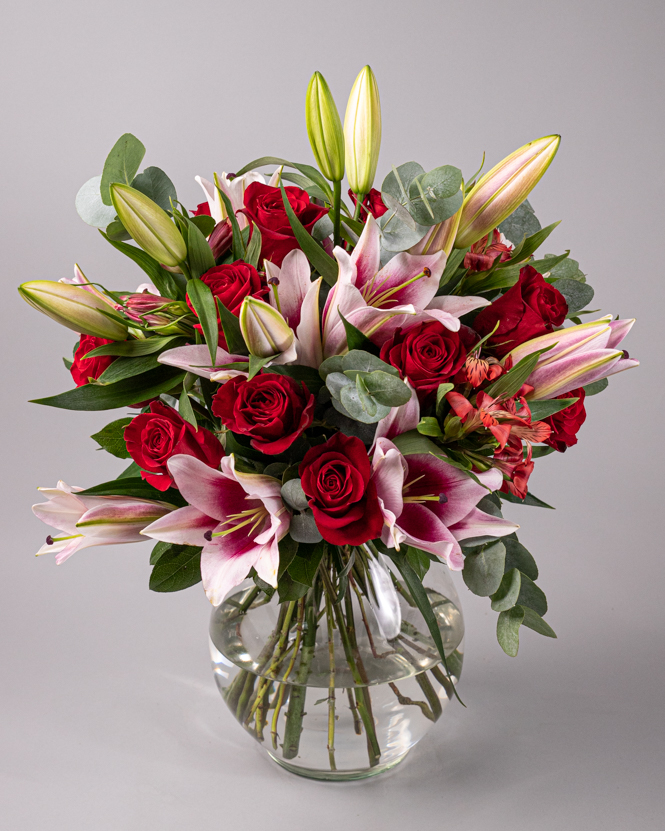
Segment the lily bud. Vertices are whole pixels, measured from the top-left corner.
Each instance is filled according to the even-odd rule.
[[[531,142],[516,150],[493,168],[481,178],[465,198],[462,208],[462,213],[455,243],[455,248],[467,248],[494,229],[505,219],[525,200],[544,174],[557,152],[560,142],[560,135],[551,135]]]
[[[329,87],[321,73],[315,72],[310,81],[306,97],[306,123],[309,140],[318,165],[325,177],[334,182],[342,180],[345,168],[344,153],[344,135],[339,115]]]
[[[293,350],[295,360],[295,351],[294,347],[295,337],[294,333],[280,313],[267,303],[248,295],[243,301],[239,315],[240,329],[250,353],[257,357],[266,358],[288,352]]]
[[[230,249],[232,245],[233,235],[231,224],[228,220],[224,220],[216,224],[208,239],[208,243],[215,259],[219,258]]]
[[[345,116],[344,129],[347,178],[352,191],[357,194],[367,194],[372,187],[378,162],[381,140],[381,111],[378,87],[374,74],[369,66],[365,66],[356,79],[350,94]]]
[[[19,286],[18,290],[23,299],[36,309],[62,325],[78,333],[119,341],[127,338],[127,328],[120,322],[110,318],[105,313],[111,312],[111,306],[105,301],[82,286],[52,281],[30,281]]]
[[[176,266],[186,259],[187,249],[184,239],[165,211],[141,192],[127,185],[113,183],[110,188],[112,202],[120,220],[127,231],[140,247],[160,263],[169,266]]]

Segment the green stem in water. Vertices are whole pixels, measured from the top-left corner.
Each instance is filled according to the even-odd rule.
[[[286,759],[294,759],[298,754],[307,688],[306,683],[314,655],[316,638],[318,605],[315,599],[317,591],[313,588],[307,593],[305,614],[306,630],[302,644],[300,664],[289,699],[289,708],[287,712],[282,756]]]
[[[432,715],[432,720],[436,722],[442,713],[442,707],[441,702],[438,696],[425,672],[415,675],[415,679],[423,692],[430,706]]]
[[[333,202],[334,220],[334,232],[333,234],[334,246],[340,245],[341,241],[341,181],[335,181],[333,186],[334,188]]]
[[[396,696],[401,705],[406,706],[414,705],[419,707],[426,718],[432,721],[437,721],[430,707],[423,701],[417,701],[401,694],[395,683],[390,682],[389,686]]]
[[[304,598],[298,601],[299,606],[296,637],[294,642],[293,653],[282,680],[285,682],[293,670],[300,646],[303,631],[305,610],[305,603]],[[277,750],[277,741],[278,737],[277,728],[278,721],[288,685],[285,683],[281,683],[273,702],[274,711],[271,726],[272,747]]]
[[[330,766],[331,770],[336,770],[334,741],[335,727],[335,677],[336,673],[335,664],[334,638],[333,629],[334,626],[329,596],[326,596],[325,603],[328,637],[329,664],[330,668],[328,700],[328,742],[327,747]]]

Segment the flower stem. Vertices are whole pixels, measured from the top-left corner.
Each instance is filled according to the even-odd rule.
[[[334,741],[335,729],[335,678],[336,674],[335,663],[334,637],[333,632],[334,625],[332,611],[329,598],[326,594],[325,602],[327,625],[330,674],[329,679],[328,708],[328,742],[327,747],[330,766],[331,770],[336,770]]]
[[[307,691],[306,683],[314,655],[316,638],[318,605],[315,598],[316,592],[314,587],[307,593],[305,614],[306,630],[302,643],[300,664],[296,678],[289,697],[289,707],[286,717],[285,731],[282,756],[286,759],[294,759],[298,753],[304,713],[305,700]]]
[[[296,636],[293,648],[293,653],[290,661],[283,676],[282,682],[278,686],[278,690],[273,701],[274,711],[271,726],[272,747],[277,750],[277,738],[278,740],[277,726],[280,713],[288,686],[285,682],[292,671],[299,651],[303,631],[305,611],[305,601],[302,599],[298,602],[299,606]]]
[[[334,246],[340,245],[341,241],[341,181],[335,181],[333,185],[334,189],[333,199],[334,221],[334,232],[333,234]]]

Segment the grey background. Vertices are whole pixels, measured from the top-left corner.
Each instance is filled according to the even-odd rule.
[[[663,827],[663,463],[662,448],[663,192],[663,7],[661,2],[348,2],[246,3],[152,0],[28,2],[4,4],[0,56],[3,71],[1,208],[3,309],[2,554],[0,561],[0,812],[4,829],[278,828],[405,828],[654,829]],[[382,99],[384,135],[379,173],[413,158],[428,168],[450,162],[471,174],[485,149],[492,164],[528,140],[557,131],[564,135],[560,153],[531,200],[543,224],[563,219],[547,250],[571,249],[596,290],[595,309],[639,318],[626,346],[642,367],[612,379],[608,393],[590,400],[578,447],[538,463],[532,490],[558,510],[513,507],[524,542],[537,555],[557,642],[524,632],[518,659],[504,657],[494,639],[495,617],[484,600],[462,594],[468,627],[466,667],[460,690],[469,708],[452,706],[400,770],[382,779],[344,786],[313,783],[288,775],[264,759],[227,713],[212,683],[205,637],[209,606],[199,587],[174,596],[147,591],[149,545],[88,549],[57,569],[51,558],[33,559],[47,531],[29,512],[38,486],[64,480],[84,487],[117,475],[122,463],[99,451],[88,436],[116,416],[43,409],[25,402],[69,388],[71,381],[59,358],[70,353],[73,335],[23,305],[14,288],[20,281],[70,276],[75,259],[91,278],[118,289],[142,282],[141,273],[78,219],[73,204],[78,186],[100,171],[106,154],[121,132],[133,131],[149,148],[145,162],[168,170],[183,201],[193,206],[202,198],[192,177],[235,168],[264,153],[311,161],[304,125],[304,93],[312,71],[323,71],[343,111],[354,75],[369,61],[378,76]]]

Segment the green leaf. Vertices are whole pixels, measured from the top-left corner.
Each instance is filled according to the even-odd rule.
[[[445,165],[418,176],[411,182],[408,193],[410,201],[408,208],[411,215],[419,225],[430,226],[444,221],[457,212],[463,203],[462,180],[462,172],[457,168],[449,165]]]
[[[227,308],[219,298],[216,298],[220,321],[229,352],[232,354],[244,355],[249,353],[241,331],[238,318],[231,312]]]
[[[517,245],[511,256],[511,260],[497,266],[497,271],[507,267],[511,264],[517,262],[521,262],[533,255],[560,223],[560,220],[538,231],[525,239],[521,245]]]
[[[583,387],[584,390],[587,397],[598,394],[608,387],[608,378],[604,378],[597,381],[591,383]]]
[[[148,354],[140,357],[130,358],[116,358],[98,378],[97,382],[102,385],[107,385],[115,383],[121,380],[139,375],[160,366],[157,356]]]
[[[141,470],[139,466],[133,460],[132,463],[120,473],[117,479],[135,478],[139,475]]]
[[[266,156],[254,160],[245,165],[241,170],[237,172],[236,176],[240,176],[249,171],[267,165],[286,166],[291,167],[299,171],[311,181],[318,185],[326,196],[326,200],[332,205],[333,199],[333,195],[328,183],[320,172],[314,167],[310,165],[298,163],[294,163],[278,157]]]
[[[287,570],[282,575],[278,583],[278,594],[280,603],[289,602],[298,600],[306,594],[310,587],[307,585],[294,581]]]
[[[543,618],[530,608],[526,607],[523,610],[524,616],[523,621],[523,625],[531,629],[544,636],[552,638],[557,638],[556,634],[549,624],[542,619]]]
[[[386,194],[400,202],[401,204],[406,205],[409,200],[409,194],[411,186],[415,179],[425,174],[424,168],[419,164],[415,162],[406,162],[391,170],[384,179],[381,188],[382,196]]]
[[[281,175],[281,178],[294,184],[307,192],[311,198],[318,199],[322,201],[328,201],[328,196],[324,191],[309,178],[300,174],[283,171]]]
[[[568,249],[564,254],[558,255],[545,255],[543,259],[535,260],[530,263],[539,273],[543,274],[550,273],[557,265],[565,260],[569,257],[570,252]]]
[[[295,541],[288,534],[278,542],[279,554],[279,558],[278,579],[280,579],[297,553],[299,544]]]
[[[255,223],[252,221],[252,230],[249,243],[247,249],[245,258],[246,262],[255,268],[259,268],[259,261],[262,244],[262,240],[261,233]]]
[[[76,209],[79,215],[87,224],[97,228],[105,228],[115,219],[116,211],[112,206],[105,205],[102,201],[100,188],[101,182],[101,176],[97,176],[88,180],[79,190],[76,196],[75,203]]]
[[[178,300],[184,299],[186,279],[182,274],[173,274],[162,267],[156,260],[136,246],[114,240],[106,233],[100,231],[103,237],[115,248],[130,258],[146,273],[161,295],[168,298]]]
[[[516,394],[525,382],[532,372],[541,354],[548,350],[544,349],[527,355],[523,358],[509,371],[498,379],[485,390],[488,395],[494,398],[505,397],[510,397]]]
[[[398,448],[403,455],[424,454],[429,454],[431,453],[436,455],[441,453],[441,448],[422,435],[416,430],[412,430],[395,437],[394,436],[393,442]]]
[[[218,326],[215,300],[209,287],[198,278],[192,278],[187,285],[187,293],[201,324],[211,359],[211,363],[215,365],[218,341]]]
[[[340,365],[341,369],[331,369],[326,371],[336,371],[343,372],[349,377],[355,380],[357,373],[368,373],[376,371],[381,371],[395,376],[399,378],[399,370],[383,361],[375,355],[369,352],[358,349],[353,349],[342,356],[334,356],[326,360],[321,366],[327,365],[334,366]],[[339,358],[339,364],[335,362]]]
[[[265,364],[275,359],[275,355],[263,358],[250,354],[249,359],[249,367],[248,380],[250,380],[259,373]]]
[[[439,424],[436,418],[432,417],[422,417],[416,429],[421,435],[430,436],[437,438],[444,437]]]
[[[100,346],[85,354],[87,358],[110,355],[110,356],[139,357],[160,352],[167,348],[173,348],[182,345],[186,339],[178,335],[166,337],[150,337],[145,339],[116,342]]]
[[[532,453],[532,458],[536,459],[544,457],[552,453],[556,452],[554,448],[549,446],[542,446],[533,446]]]
[[[109,223],[106,228],[106,235],[109,241],[123,241],[130,240],[131,237],[118,217],[116,217],[113,222]]]
[[[539,499],[529,492],[524,499],[522,499],[510,493],[505,493],[501,492],[500,497],[503,500],[516,504],[520,504],[537,507],[540,507],[554,510],[553,506],[550,505]]]
[[[127,450],[124,435],[124,428],[132,421],[132,417],[125,417],[114,421],[107,425],[99,432],[91,436],[101,447],[112,455],[124,459],[131,458],[130,454]]]
[[[305,384],[310,393],[317,394],[323,385],[323,382],[316,369],[307,366],[295,365],[278,365],[265,368],[264,372],[288,376],[296,380]]]
[[[110,193],[110,185],[116,182],[130,185],[137,173],[146,151],[144,146],[133,134],[125,133],[114,145],[106,159],[101,178],[100,190],[103,203],[108,206],[112,205]]]
[[[445,396],[454,389],[454,384],[450,383],[441,383],[437,389],[435,410],[436,412],[437,418],[441,418],[443,413],[444,407],[447,402]]]
[[[546,597],[543,591],[527,576],[523,574],[519,596],[517,602],[522,606],[527,607],[537,612],[540,616],[544,616],[547,612],[548,607]]]
[[[245,238],[239,227],[235,212],[229,198],[223,190],[219,187],[217,177],[215,173],[215,182],[218,193],[225,207],[232,229],[232,255],[234,260],[244,259],[246,255],[246,247]]]
[[[338,309],[338,314],[342,321],[344,326],[347,340],[347,344],[349,351],[358,351],[369,352],[376,351],[376,347],[372,343],[363,333],[345,319],[342,313]]]
[[[206,238],[196,224],[189,219],[187,221],[187,240],[188,262],[193,278],[199,278],[209,270],[215,267],[215,260],[209,244]],[[214,300],[211,305],[214,309]]]
[[[538,578],[538,569],[535,560],[531,554],[516,538],[510,537],[503,537],[502,541],[506,549],[506,557],[505,566],[506,572],[515,567],[533,581]]]
[[[164,492],[159,491],[139,476],[133,477],[120,478],[103,483],[81,491],[85,495],[96,495],[101,496],[114,495],[153,500],[168,503],[179,507],[187,504],[177,489],[171,488]]]
[[[564,399],[538,400],[530,400],[528,403],[531,413],[532,422],[538,421],[547,418],[552,415],[559,412],[576,403],[580,399],[576,397],[571,397]]]
[[[499,231],[505,235],[508,240],[516,246],[520,244],[525,238],[531,236],[541,230],[541,225],[536,216],[528,200],[525,200],[511,215],[498,226]]]
[[[466,556],[462,575],[465,583],[472,592],[479,596],[489,596],[494,594],[501,584],[505,569],[505,547],[502,542],[498,541],[482,547],[477,553],[473,553]]]
[[[466,248],[462,249],[454,249],[448,257],[446,261],[446,265],[440,279],[439,288],[442,289],[451,281],[462,265],[465,256],[469,249]],[[450,292],[447,291],[442,293],[448,294]],[[455,287],[452,285],[451,290]],[[464,270],[462,274],[466,273]]]
[[[155,565],[163,554],[170,550],[172,544],[159,541],[154,547],[151,553],[150,560],[149,559],[150,565]]]
[[[356,376],[356,380],[361,379],[369,395],[380,404],[389,407],[397,407],[407,403],[411,397],[411,392],[405,383],[393,374],[380,370],[376,370],[368,373],[360,373]]]
[[[568,305],[568,312],[567,316],[570,317],[576,314],[590,303],[594,296],[594,290],[587,282],[583,283],[571,278],[564,277],[556,281],[553,285],[564,297]]]
[[[310,556],[302,556],[302,552],[306,549],[306,544],[301,544],[296,555],[292,559],[288,567],[288,573],[295,582],[309,586],[313,586],[313,581],[324,553],[324,545],[320,543],[314,546]]]
[[[164,171],[157,167],[150,166],[144,169],[144,171],[136,176],[131,183],[131,186],[145,195],[165,211],[170,211],[172,207],[177,201],[177,195],[175,187],[173,183]]]
[[[187,389],[183,385],[183,389],[180,395],[179,400],[178,411],[182,418],[196,429],[198,430],[198,424],[196,416],[191,403]]]
[[[432,562],[429,555],[425,552],[417,548],[410,546],[406,547],[405,555],[409,563],[420,580],[422,581],[427,573]]]
[[[516,568],[512,568],[505,573],[497,590],[492,596],[491,603],[491,607],[494,611],[501,612],[506,611],[514,607],[520,594],[521,578],[520,571]]]
[[[518,654],[519,644],[519,629],[525,617],[525,612],[523,608],[515,605],[512,609],[500,612],[497,622],[497,639],[501,647],[508,656],[514,657]]]
[[[158,592],[170,592],[183,590],[192,586],[201,581],[200,561],[201,557],[201,548],[193,546],[181,545],[171,545],[169,549],[161,554],[151,574],[149,584],[150,590]]]
[[[573,279],[582,283],[586,281],[586,277],[579,267],[579,262],[569,257],[549,269],[551,275],[548,279],[550,282],[565,278]],[[552,255],[546,255],[547,258]]]
[[[428,230],[428,226],[421,225],[416,222],[400,200],[386,193],[382,193],[382,198],[388,210],[379,218],[378,222],[381,232],[381,246],[384,250],[396,252],[406,250],[421,240]]]
[[[195,225],[207,240],[214,229],[216,224],[214,218],[208,215],[203,214],[196,216],[189,217],[189,221]]]
[[[299,245],[313,266],[329,285],[333,286],[337,282],[338,270],[338,265],[311,236],[303,226],[293,210],[286,194],[284,186],[281,182],[280,187],[283,203],[290,224]]]
[[[161,366],[160,367],[138,376],[104,386],[87,384],[54,396],[33,400],[29,403],[34,403],[71,410],[97,411],[117,408],[135,404],[155,398],[164,393],[168,393],[180,384],[185,373],[175,367]]]

